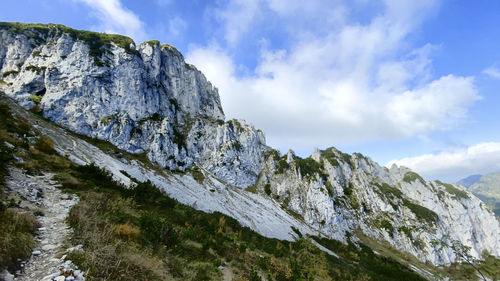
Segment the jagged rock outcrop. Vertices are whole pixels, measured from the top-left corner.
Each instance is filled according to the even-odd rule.
[[[73,30],[59,25],[32,25],[0,23],[0,89],[25,108],[40,112],[46,118],[76,133],[108,141],[125,151],[146,154],[149,159],[162,167],[184,170],[195,164],[228,183],[242,187],[251,186],[260,196],[228,186],[209,177],[211,181],[200,183],[187,176],[174,176],[171,182],[150,171],[136,169],[134,163],[121,164],[114,158],[112,162],[104,156],[77,155],[78,147],[62,148],[67,143],[59,144],[59,151],[79,163],[96,162],[102,166],[108,165],[117,177],[127,181],[119,171],[124,170],[138,179],[151,180],[161,188],[170,191],[180,201],[206,211],[217,210],[230,215],[263,234],[272,237],[291,239],[289,224],[298,222],[290,213],[302,218],[307,225],[300,224],[302,230],[345,241],[359,233],[387,242],[397,249],[434,264],[448,264],[458,259],[455,244],[470,247],[470,254],[479,259],[485,250],[500,257],[500,226],[492,213],[476,197],[459,187],[438,182],[427,182],[406,168],[383,168],[360,154],[348,155],[334,149],[316,150],[309,158],[299,159],[291,150],[284,156],[266,146],[264,134],[242,120],[225,120],[217,91],[195,67],[185,63],[181,54],[171,46],[152,41],[135,46],[132,40],[126,37]],[[279,202],[290,214],[283,212],[273,200]],[[279,221],[280,229],[272,229]]]
[[[462,187],[437,181],[426,182],[417,174],[406,168],[393,166],[389,169],[381,166],[360,154],[356,153],[351,156],[331,148],[322,151],[316,150],[309,158],[301,159],[296,157],[291,162],[289,157],[294,157],[292,151],[280,158],[278,152],[268,153],[268,158],[256,186],[257,190],[270,196],[281,202],[284,207],[302,216],[305,222],[331,237],[342,241],[351,235],[360,232],[373,238],[386,241],[396,249],[410,254],[422,261],[436,264],[449,264],[457,259],[457,246],[463,245],[470,248],[469,254],[476,258],[481,258],[484,250],[496,256],[500,256],[500,227],[493,214],[481,201]]]
[[[126,37],[73,30],[60,25],[34,25],[3,23],[0,27],[0,70],[2,74],[0,89],[27,109],[34,108],[50,120],[79,134],[108,141],[127,152],[146,153],[151,161],[173,170],[183,170],[192,166],[195,162],[229,183],[245,187],[254,183],[261,167],[261,153],[266,150],[264,134],[245,122],[236,120],[224,122],[224,115],[217,90],[194,66],[185,63],[182,55],[171,45],[160,45],[158,41],[151,41],[135,46],[132,40]]]

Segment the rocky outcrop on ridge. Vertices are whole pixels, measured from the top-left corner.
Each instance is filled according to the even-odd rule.
[[[332,147],[322,151],[316,150],[309,158],[301,159],[295,156],[292,151],[280,158],[277,151],[268,153],[269,156],[255,188],[259,193],[268,195],[279,201],[287,209],[301,216],[307,224],[336,239],[342,241],[356,233],[360,232],[373,238],[386,241],[396,249],[410,254],[422,261],[434,264],[449,264],[457,260],[458,256],[462,254],[456,246],[463,245],[470,248],[468,254],[476,258],[481,258],[484,251],[496,256],[500,256],[500,227],[493,214],[484,203],[460,186],[443,183],[439,181],[427,182],[407,168],[394,166],[389,169],[378,165],[370,159],[358,153],[351,155],[345,154]]]
[[[145,42],[136,47],[128,37],[75,30],[59,25],[32,25],[13,23],[2,23],[0,27],[0,67],[2,75],[0,89],[25,108],[40,111],[44,117],[79,134],[108,141],[121,149],[135,153],[145,153],[151,161],[171,170],[185,170],[195,163],[207,169],[220,178],[234,185],[245,187],[254,183],[262,165],[261,155],[266,149],[264,134],[242,120],[224,121],[224,115],[217,90],[194,66],[185,63],[183,57],[174,47],[154,41]]]

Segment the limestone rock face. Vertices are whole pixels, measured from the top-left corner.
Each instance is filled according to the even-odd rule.
[[[495,256],[500,256],[500,226],[493,213],[477,198],[461,186],[446,184],[438,181],[426,182],[417,174],[404,167],[393,166],[390,170],[380,166],[363,155],[355,153],[351,156],[332,148],[321,151],[315,151],[309,158],[299,159],[290,152],[279,159],[276,152],[268,158],[257,183],[257,190],[263,194],[267,185],[271,192],[270,196],[280,201],[284,207],[303,217],[304,221],[325,235],[341,241],[358,232],[378,240],[387,241],[392,247],[412,255],[422,261],[436,264],[449,264],[457,260],[458,246],[465,246],[470,248],[469,254],[476,258],[481,258],[484,250]]]
[[[146,153],[148,158],[159,165],[174,170],[185,170],[196,162],[227,182],[244,187],[254,184],[261,167],[261,153],[266,150],[264,135],[245,122],[237,121],[224,122],[224,116],[217,89],[193,66],[185,63],[182,55],[171,45],[161,45],[155,40],[135,46],[129,38],[116,35],[110,39],[103,34],[72,30],[58,25],[45,25],[37,28],[24,25],[16,29],[4,23],[0,28],[0,70],[2,74],[0,89],[27,109],[35,107],[44,117],[79,134],[111,142],[119,148],[134,153]],[[130,41],[130,45],[123,47],[121,41]],[[101,40],[97,45],[94,40]]]

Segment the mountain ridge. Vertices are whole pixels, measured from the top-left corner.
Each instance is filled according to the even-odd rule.
[[[500,173],[489,173],[478,177],[474,177],[475,181],[471,182],[467,187],[469,191],[475,195],[488,205],[498,218],[500,217]],[[463,179],[459,184],[463,183]],[[470,176],[466,178],[467,180]]]
[[[221,180],[236,186],[247,187],[256,194],[241,197],[274,202],[270,210],[289,221],[283,225],[302,225],[305,233],[318,231],[347,244],[348,239],[358,239],[356,232],[388,243],[398,250],[435,265],[449,265],[460,258],[452,244],[458,242],[469,249],[470,256],[480,259],[485,250],[496,257],[500,256],[499,224],[482,202],[461,187],[436,181],[427,183],[418,175],[403,167],[382,167],[361,154],[347,155],[335,149],[316,150],[310,157],[302,159],[289,152],[283,156],[265,144],[265,135],[243,120],[225,120],[217,91],[195,67],[185,64],[180,53],[172,47],[149,41],[136,46],[132,42],[127,46],[122,44],[128,40],[115,42],[106,35],[100,44],[88,43],[85,36],[69,34],[56,25],[29,26],[20,24],[24,29],[10,29],[13,24],[1,23],[0,28],[0,64],[2,76],[0,89],[25,108],[38,112],[55,123],[77,133],[107,141],[127,152],[146,155],[151,162],[174,171],[185,171],[198,165],[204,173],[212,173],[214,182]],[[185,200],[185,204],[195,204],[197,208],[209,212],[216,206],[264,235],[276,235],[277,229],[258,224],[258,218],[246,218],[241,206],[231,205],[225,206],[231,197],[221,197],[220,201],[204,202],[214,196],[209,188],[191,179],[185,186],[202,186],[195,191],[205,190],[202,197],[160,181],[157,185]],[[66,147],[59,152],[70,155],[75,162],[88,163],[88,155],[82,159],[75,156],[78,147]],[[116,170],[113,164],[101,161],[101,165],[112,170],[114,176],[129,185],[131,180]],[[281,239],[291,239],[295,236],[287,230],[277,235]],[[137,170],[121,169],[137,178],[141,177]],[[233,195],[250,193],[235,189]],[[101,38],[92,32],[90,38]]]

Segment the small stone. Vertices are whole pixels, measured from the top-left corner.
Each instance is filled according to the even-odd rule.
[[[34,250],[32,254],[35,256],[37,256],[41,254],[41,251],[39,250]]]
[[[59,276],[55,278],[54,277],[54,281],[65,281],[66,278],[63,276]]]
[[[14,275],[12,275],[9,271],[5,270],[4,271],[0,273],[0,280],[9,281],[13,281],[14,279]]]

